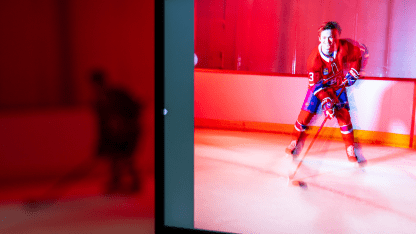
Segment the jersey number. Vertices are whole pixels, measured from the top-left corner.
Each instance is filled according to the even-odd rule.
[[[315,73],[311,72],[309,74],[309,81],[310,81],[309,85],[312,86],[314,83],[314,74]]]

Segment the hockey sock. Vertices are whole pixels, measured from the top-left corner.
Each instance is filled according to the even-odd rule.
[[[292,135],[292,140],[296,140],[297,141],[302,137],[305,135],[304,132],[306,130],[307,126],[300,124],[299,121],[296,121]]]
[[[346,134],[341,134],[345,144],[346,148],[349,146],[354,144],[354,135],[352,130],[350,133]]]

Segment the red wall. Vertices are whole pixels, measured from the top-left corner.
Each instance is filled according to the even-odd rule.
[[[152,102],[154,94],[154,1],[139,1],[131,0],[117,1],[113,0],[91,1],[78,0],[76,1],[70,1],[70,9],[72,13],[70,21],[71,39],[73,50],[72,56],[75,85],[80,87],[76,96],[78,100],[83,101],[88,97],[88,77],[90,69],[94,67],[104,67],[108,72],[111,79],[114,83],[122,85],[129,88],[134,94],[148,102]]]
[[[410,68],[416,61],[415,55],[416,30],[415,26],[416,18],[414,12],[416,5],[404,0],[393,0],[389,1],[375,0],[364,1],[360,0],[343,1],[323,0],[310,0],[306,1],[292,0],[247,0],[243,1],[235,0],[195,0],[197,6],[196,15],[195,50],[199,59],[198,68],[237,70],[260,72],[270,72],[292,74],[306,74],[306,59],[313,48],[319,44],[317,32],[320,25],[326,21],[336,21],[340,23],[342,30],[341,37],[355,40],[366,45],[370,53],[370,58],[366,70],[367,76],[382,77],[416,78],[416,70]]]
[[[61,88],[62,80],[59,78],[61,74],[61,57],[58,13],[58,8],[54,0],[45,0],[36,2],[28,0],[23,0],[19,1],[0,1],[0,100],[0,108],[8,108],[32,105],[55,105],[62,101]]]
[[[90,97],[90,90],[89,77],[91,69],[99,67],[108,71],[111,81],[116,84],[128,87],[136,96],[152,102],[153,98],[154,78],[154,1],[145,1],[125,0],[121,1],[109,0],[96,1],[90,0],[66,0],[61,1],[47,0],[22,0],[18,1],[0,1],[0,51],[0,104],[2,108],[14,108],[24,106],[54,106],[65,103],[64,99],[69,99],[68,103],[75,104],[85,103]]]

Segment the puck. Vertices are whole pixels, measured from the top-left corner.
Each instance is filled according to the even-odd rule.
[[[297,186],[304,188],[307,188],[307,186],[305,182],[303,181],[294,180],[293,182],[292,180],[292,185]]]

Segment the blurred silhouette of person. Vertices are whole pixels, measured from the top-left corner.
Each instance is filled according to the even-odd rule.
[[[107,86],[105,73],[101,70],[95,70],[92,74],[92,82],[94,86],[96,97],[95,108],[98,118],[99,137],[98,142],[97,157],[109,160],[110,164],[110,178],[106,187],[106,193],[110,194],[114,193],[123,192],[133,193],[140,190],[140,180],[138,172],[135,166],[134,155],[140,134],[139,116],[140,116],[142,107],[140,103],[132,98],[126,91],[118,88],[111,88]],[[125,176],[130,176],[130,188],[127,190],[123,179],[129,178]]]

